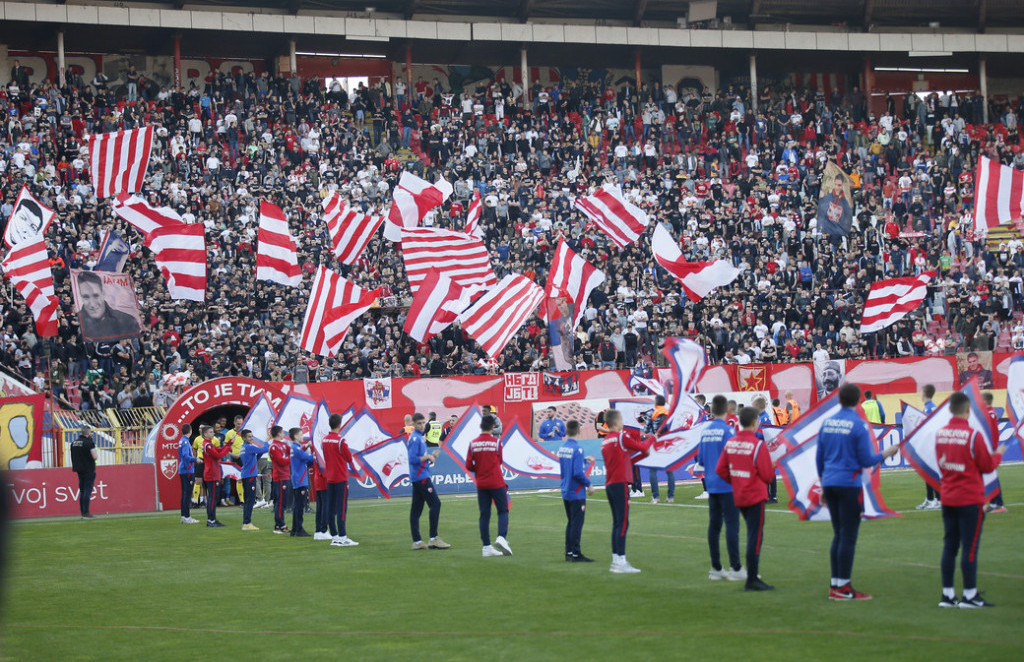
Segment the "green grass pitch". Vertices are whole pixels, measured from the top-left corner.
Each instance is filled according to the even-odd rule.
[[[331,548],[328,543],[273,535],[270,512],[256,511],[257,533],[240,532],[240,508],[219,509],[224,529],[180,525],[177,512],[80,520],[17,522],[12,527],[11,561],[5,574],[0,658],[16,660],[186,660],[190,659],[507,660],[879,660],[1024,660],[1024,571],[1020,552],[1024,536],[1024,466],[1007,466],[1001,471],[1010,512],[987,517],[980,551],[980,590],[997,608],[985,610],[939,610],[942,524],[939,512],[914,512],[925,491],[915,473],[887,473],[883,478],[884,498],[905,517],[863,523],[854,573],[854,586],[876,597],[860,604],[827,601],[829,524],[800,522],[781,506],[770,507],[760,572],[777,590],[762,594],[744,593],[741,583],[707,581],[706,508],[693,499],[700,485],[679,485],[675,504],[633,503],[627,553],[641,575],[610,575],[610,511],[601,489],[589,501],[582,549],[598,561],[590,565],[563,562],[564,513],[557,493],[514,494],[509,538],[514,557],[481,558],[474,498],[442,497],[441,534],[454,547],[447,551],[410,551],[407,499],[352,502],[349,512],[349,535],[362,543],[356,548]]]

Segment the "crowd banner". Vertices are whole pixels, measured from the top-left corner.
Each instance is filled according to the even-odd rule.
[[[11,516],[17,518],[76,516],[80,515],[79,500],[78,475],[69,468],[53,469],[29,469],[8,473]],[[157,509],[155,470],[153,465],[147,464],[114,466],[98,466],[90,508],[93,514],[149,512]]]

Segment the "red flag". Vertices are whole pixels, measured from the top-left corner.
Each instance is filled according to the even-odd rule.
[[[405,332],[420,343],[442,331],[457,319],[458,315],[471,304],[470,291],[433,267],[427,273],[415,295],[404,325]]]
[[[607,279],[604,272],[593,266],[577,254],[562,239],[558,246],[552,261],[545,290],[545,295],[549,302],[544,311],[545,319],[550,320],[558,318],[561,313],[549,306],[560,297],[564,296],[574,305],[575,313],[572,328],[576,328],[580,321],[584,312],[585,304],[591,292]]]
[[[153,208],[143,199],[138,196],[121,193],[115,199],[112,205],[113,212],[135,227],[145,235],[160,227],[171,224],[184,223],[183,219],[172,209],[168,207]]]
[[[380,295],[381,289],[365,290],[330,270],[319,266],[313,282],[301,332],[301,347],[311,353],[323,356],[332,356],[338,352],[351,322],[371,307]]]
[[[660,225],[655,228],[651,238],[651,246],[657,262],[668,271],[681,283],[686,294],[691,301],[699,301],[716,288],[727,285],[734,281],[742,271],[725,260],[717,260],[713,262],[690,262],[686,261],[676,243],[667,230]]]
[[[52,274],[45,243],[41,234],[34,240],[26,241],[13,247],[0,262],[0,266],[27,303],[35,319],[37,335],[41,337],[57,336],[57,320],[58,300],[55,294]]]
[[[363,253],[373,236],[383,223],[384,217],[360,213],[349,207],[336,192],[323,201],[324,217],[331,239],[334,254],[342,264],[351,265],[355,264]]]
[[[482,214],[482,201],[480,191],[477,189],[468,210],[467,219],[465,229],[465,233],[473,236],[479,239],[483,240],[483,231],[479,224],[480,218]]]
[[[261,200],[258,235],[257,270],[257,279],[266,280],[293,287],[301,283],[301,275],[297,260],[297,246],[289,231],[287,218],[280,207]]]
[[[496,284],[497,280],[491,267],[488,251],[481,240],[465,233],[436,228],[413,228],[402,231],[401,247],[408,280],[414,295],[430,269],[435,268],[456,283],[476,291]]]
[[[927,286],[935,275],[934,271],[927,271],[916,277],[895,278],[876,282],[872,285],[864,304],[860,329],[860,333],[869,333],[878,331],[895,323],[917,308],[927,295]]]
[[[1021,219],[1024,206],[1024,172],[982,156],[979,159],[976,178],[976,188],[974,214],[975,229],[985,229],[1009,222]]]
[[[649,222],[648,215],[640,208],[625,200],[618,186],[606,185],[592,195],[576,199],[575,206],[598,225],[620,249],[636,241],[646,228]]]
[[[178,223],[156,228],[147,235],[145,241],[148,248],[153,252],[156,263],[167,282],[168,290],[172,299],[204,302],[207,282],[207,267],[204,225],[200,223]]]
[[[389,211],[384,233],[385,238],[397,243],[402,240],[401,230],[415,228],[426,213],[444,202],[453,192],[453,186],[444,179],[432,184],[404,170],[393,193],[393,204]]]
[[[97,197],[105,198],[121,193],[134,193],[142,189],[154,137],[154,126],[149,126],[136,129],[89,136],[90,172],[92,181]]]
[[[540,303],[544,295],[543,289],[522,275],[509,274],[493,288],[480,297],[471,307],[459,316],[459,320],[467,333],[474,338],[477,342],[492,359],[498,357],[516,332]]]

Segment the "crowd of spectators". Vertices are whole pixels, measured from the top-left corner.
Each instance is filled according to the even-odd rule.
[[[549,86],[487,81],[450,91],[438,79],[391,87],[389,80],[347,91],[339,85],[265,73],[217,74],[183,89],[140,88],[133,68],[123,88],[110,89],[105,78],[35,83],[16,75],[0,93],[7,114],[0,131],[0,181],[5,221],[23,184],[58,214],[46,236],[62,310],[57,338],[38,339],[23,299],[7,285],[0,294],[4,323],[0,365],[45,387],[48,380],[64,404],[91,407],[146,405],[173,397],[164,386],[168,375],[186,375],[185,382],[227,375],[302,381],[552,369],[543,319],[533,317],[494,362],[456,325],[422,345],[401,332],[410,297],[399,248],[377,235],[357,266],[338,266],[321,216],[321,200],[334,189],[363,211],[384,213],[401,170],[454,183],[454,196],[422,223],[462,230],[473,193],[480,190],[485,203],[482,224],[496,274],[521,273],[544,285],[554,249],[561,239],[608,275],[587,304],[575,341],[579,368],[632,367],[642,356],[658,357],[661,338],[683,334],[705,345],[713,362],[757,363],[935,354],[1024,344],[1020,321],[1024,246],[1018,237],[991,248],[973,228],[973,171],[979,155],[1024,168],[1017,123],[1024,101],[955,94],[889,96],[877,116],[869,111],[870,99],[855,86],[846,94],[766,86],[758,90],[756,112],[747,86],[677,89],[654,81],[636,87],[568,80]],[[139,233],[112,213],[108,200],[97,200],[89,184],[87,135],[149,124],[158,127],[143,197],[206,226],[209,279],[206,304],[172,300]],[[728,259],[745,270],[735,282],[694,303],[653,259],[647,235],[621,252],[572,205],[574,199],[612,181],[674,235],[689,260]],[[94,266],[101,233],[113,228],[133,247],[125,269],[133,276],[144,323],[139,338],[115,343],[81,341],[67,270]],[[322,262],[366,287],[384,287],[381,305],[356,321],[338,356],[324,359],[301,351],[297,339],[315,266]],[[254,251],[260,199],[282,206],[298,241],[304,283],[295,289],[255,280]],[[857,332],[862,303],[872,281],[937,270],[926,304],[899,324],[872,335]],[[825,161],[834,161],[853,178],[854,227],[845,239],[821,236],[814,216]],[[985,102],[993,122],[980,124]]]

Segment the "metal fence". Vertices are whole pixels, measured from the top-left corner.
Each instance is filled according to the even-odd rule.
[[[70,444],[75,441],[86,426],[91,428],[98,453],[97,464],[104,465],[141,464],[147,436],[162,418],[166,411],[164,407],[146,407],[141,408],[72,411],[53,410],[53,445],[54,449],[52,466],[70,466]]]

